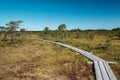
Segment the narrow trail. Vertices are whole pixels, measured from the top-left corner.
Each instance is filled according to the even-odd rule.
[[[81,54],[85,56],[91,60],[93,61],[95,72],[96,80],[117,80],[110,67],[108,63],[108,62],[103,59],[96,56],[88,52],[77,48],[72,46],[68,45],[58,42],[51,41],[47,40],[44,40],[42,41],[49,42],[65,47],[66,47]]]

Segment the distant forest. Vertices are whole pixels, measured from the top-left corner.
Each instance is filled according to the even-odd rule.
[[[58,41],[56,40],[61,41],[65,39],[69,39],[67,38],[72,39],[72,38],[77,39],[81,38],[84,39],[88,39],[93,40],[95,36],[99,35],[100,37],[100,35],[105,36],[110,40],[120,40],[120,30],[119,26],[118,28],[115,28],[111,30],[99,29],[101,30],[82,30],[78,28],[78,29],[67,30],[67,28],[66,24],[60,24],[57,28],[57,30],[52,30],[48,27],[45,27],[43,31],[26,31],[26,29],[24,28],[20,28],[20,30],[18,30],[18,29],[20,25],[23,21],[10,21],[10,22],[5,25],[7,26],[0,26],[0,39],[4,41],[4,40],[11,39],[11,41],[15,41],[17,39],[25,39],[27,35],[33,34],[37,34],[41,39],[46,39],[53,40]]]
[[[102,35],[108,37],[109,39],[113,39],[120,40],[120,28],[115,28],[111,30],[107,30],[103,29],[99,30],[82,30],[78,28],[78,29],[67,30],[66,27],[68,27],[64,24],[61,24],[60,27],[59,25],[57,30],[50,30],[49,27],[45,27],[44,30],[39,32],[40,31],[38,31],[41,38],[46,39],[50,39],[55,38],[61,40],[68,38],[73,38],[77,39],[79,38],[92,39],[90,40],[94,39],[94,37],[98,35]]]

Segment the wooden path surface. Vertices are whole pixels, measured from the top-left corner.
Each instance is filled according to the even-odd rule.
[[[72,46],[68,45],[58,42],[51,41],[47,40],[43,40],[46,42],[50,42],[61,46],[66,47],[79,53],[85,56],[91,60],[93,61],[95,72],[96,80],[117,80],[110,67],[108,63],[108,62],[103,59],[96,56],[88,52],[77,48]]]

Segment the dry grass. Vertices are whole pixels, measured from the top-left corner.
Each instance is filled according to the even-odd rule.
[[[26,40],[26,41],[11,45],[5,45],[1,47],[0,48],[0,79],[3,80],[94,80],[92,69],[92,65],[88,64],[87,63],[88,60],[84,57],[81,55],[77,54],[74,52],[70,50],[57,45],[54,45],[50,43],[46,43],[41,41],[35,40]]]
[[[86,51],[91,52],[95,55],[100,57],[106,60],[106,61],[110,61],[117,62],[117,64],[112,64],[111,66],[118,80],[120,79],[120,40],[110,40],[111,43],[110,46],[105,49],[104,48],[105,41],[109,39],[105,36],[94,36],[96,37],[92,40],[88,39],[70,39],[72,40],[68,39],[67,39],[61,42],[72,45],[81,49],[86,50]]]

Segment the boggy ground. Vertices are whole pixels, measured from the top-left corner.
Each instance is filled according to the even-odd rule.
[[[87,51],[105,60],[109,62],[116,62],[116,64],[110,64],[111,68],[113,71],[113,72],[118,80],[120,80],[120,40],[110,40],[110,44],[111,43],[108,47],[105,47],[105,41],[107,40],[106,36],[96,36],[93,40],[87,39],[67,39],[60,42],[71,45],[76,47]]]
[[[15,44],[2,44],[2,46],[0,46],[0,80],[94,80],[94,77],[92,69],[92,65],[87,63],[89,60],[85,58],[85,57],[70,50],[66,48],[64,48],[60,46],[49,43],[44,42],[36,40],[26,40],[24,41],[18,42]]]

